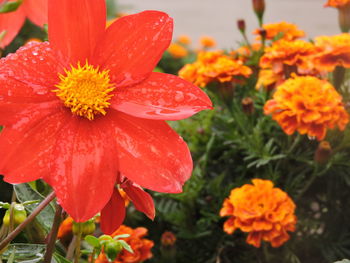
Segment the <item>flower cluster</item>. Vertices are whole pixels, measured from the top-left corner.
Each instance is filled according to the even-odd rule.
[[[242,77],[249,77],[252,71],[249,67],[243,65],[243,62],[239,60],[236,60],[220,51],[211,51],[205,52],[199,52],[197,60],[194,63],[185,65],[186,66],[179,71],[179,76],[184,79],[191,82],[200,87],[204,87],[210,83],[215,81],[223,83],[226,82],[240,82]]]
[[[295,231],[295,227],[297,219],[294,213],[295,205],[288,195],[279,188],[275,188],[272,182],[268,180],[256,179],[252,179],[253,185],[247,184],[241,187],[232,190],[229,197],[225,199],[223,206],[220,212],[220,216],[224,217],[229,216],[224,225],[224,231],[231,235],[237,229],[249,233],[247,239],[247,243],[259,248],[262,240],[270,242],[273,247],[279,247],[289,239],[288,231]]]
[[[305,32],[297,27],[295,24],[290,23],[282,21],[282,22],[268,24],[264,24],[262,28],[265,30],[266,34],[265,39],[267,40],[282,39],[290,41],[300,38],[305,36]],[[261,38],[260,34],[261,30],[257,29],[252,33],[257,35],[257,40],[260,40]]]
[[[134,229],[125,225],[121,225],[112,235],[112,237],[119,235],[125,234],[129,234],[130,236],[126,238],[119,238],[125,241],[132,247],[133,253],[131,253],[125,250],[121,251],[114,262],[115,263],[139,263],[151,258],[152,254],[151,250],[154,245],[154,242],[143,237],[147,235],[148,230],[143,227],[138,227]],[[102,252],[96,260],[95,263],[107,263],[109,262],[104,254]]]
[[[279,86],[274,94],[272,99],[266,102],[264,109],[265,114],[272,114],[272,118],[279,123],[285,133],[290,135],[297,131],[301,134],[306,134],[311,138],[316,138],[322,141],[326,135],[327,129],[332,129],[337,126],[340,130],[344,130],[349,120],[349,116],[344,107],[342,102],[342,98],[329,82],[310,76],[305,77],[297,77],[289,79]]]

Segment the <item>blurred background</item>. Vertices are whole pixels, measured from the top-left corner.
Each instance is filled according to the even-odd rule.
[[[118,0],[118,4],[121,12],[132,13],[150,9],[161,10],[167,12],[174,18],[175,24],[174,37],[184,34],[191,36],[195,45],[198,41],[199,37],[203,35],[208,35],[217,40],[218,47],[223,48],[227,48],[231,47],[241,40],[241,36],[239,32],[236,28],[236,19],[246,19],[248,33],[259,27],[254,14],[251,10],[252,1],[242,0],[179,0],[175,1],[171,0]],[[296,24],[307,33],[307,38],[312,38],[318,35],[331,35],[339,33],[337,18],[337,10],[333,8],[323,8],[325,0],[269,0],[266,4],[266,12],[264,15],[264,23],[271,23],[285,21]]]

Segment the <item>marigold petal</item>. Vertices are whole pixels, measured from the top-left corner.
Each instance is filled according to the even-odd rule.
[[[111,107],[123,112],[140,118],[166,120],[177,120],[186,118],[202,110],[211,108],[212,104],[209,98],[202,90],[190,83],[173,75],[161,73],[152,73],[148,79],[134,86],[123,89],[117,89],[115,95],[112,99],[111,103]]]
[[[57,136],[56,144],[52,152],[51,169],[51,173],[45,176],[44,180],[50,184],[54,189],[60,204],[72,217],[75,221],[80,222],[88,220],[103,208],[111,197],[118,171],[117,162],[117,152],[115,143],[111,139],[113,136],[110,131],[108,118],[102,118],[94,120],[94,122],[72,116],[70,121],[66,126]]]
[[[50,43],[55,51],[57,51],[64,66],[68,67],[71,64],[75,65],[78,62],[85,63],[85,61],[90,59],[97,42],[101,39],[105,31],[106,19],[106,7],[105,0],[73,0],[50,0],[49,3],[48,17],[49,21],[49,37]]]
[[[134,205],[136,209],[143,213],[152,220],[154,219],[155,215],[155,209],[153,200],[151,196],[151,195],[146,192],[140,187],[136,185],[131,185],[122,189],[126,190],[125,191],[128,197],[130,198]]]
[[[125,212],[125,207],[124,200],[117,189],[114,189],[113,193],[110,199],[104,208],[102,209],[101,214],[100,220],[101,228],[102,232],[106,234],[111,234],[118,229],[118,228],[122,223],[124,221],[126,210]]]
[[[123,17],[118,19],[107,29],[106,33],[100,42],[94,53],[94,61],[97,65],[101,65],[101,68],[110,70],[111,81],[118,86],[127,86],[138,83],[146,78],[152,71],[171,42],[173,27],[173,20],[166,13],[155,11],[145,11],[140,13]]]
[[[160,121],[141,119],[124,114],[120,112],[115,112],[113,117],[116,121],[114,122],[115,130],[115,136],[118,147],[120,172],[128,178],[142,187],[161,192],[174,193],[181,192],[183,183],[190,178],[192,170],[192,159],[188,147],[181,137],[169,127],[167,123]]]

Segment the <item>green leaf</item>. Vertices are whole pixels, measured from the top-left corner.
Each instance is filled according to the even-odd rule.
[[[116,239],[122,238],[126,238],[130,236],[129,234],[122,234],[121,235],[117,235],[112,239],[118,240]]]
[[[346,259],[342,259],[344,260],[333,262],[336,263],[350,263],[350,260]]]
[[[38,262],[42,261],[46,248],[46,245],[40,244],[32,244],[16,243],[14,244],[10,244],[6,251],[2,254],[3,259],[6,259],[10,260],[12,256],[14,253],[14,257],[13,262],[31,263]]]
[[[131,253],[134,253],[130,245],[128,244],[123,240],[118,240],[118,242],[122,245],[124,249]]]
[[[10,2],[6,2],[2,5],[0,7],[0,13],[6,13],[16,11],[21,4],[22,4],[23,0],[18,0],[16,1]]]
[[[45,197],[40,194],[36,191],[27,183],[22,183],[24,184],[19,184],[14,186],[14,189],[16,193],[18,200],[23,203],[23,202],[27,202],[32,200],[36,200],[43,201]],[[44,229],[47,233],[51,230],[53,220],[55,211],[53,207],[49,204],[47,207],[40,212],[36,218],[40,224]],[[25,206],[26,210],[31,213],[32,213],[39,203],[34,203],[36,204],[29,204]]]
[[[53,255],[53,259],[55,263],[72,263],[72,261],[70,261],[59,254],[58,253],[54,253]]]
[[[90,245],[93,247],[100,247],[100,244],[99,239],[94,236],[90,235],[88,235],[85,237],[85,241]]]

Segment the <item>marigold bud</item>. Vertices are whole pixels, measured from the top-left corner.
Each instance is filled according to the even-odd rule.
[[[265,9],[265,0],[252,0],[253,4],[253,7],[254,11],[256,14],[260,22],[261,22]]]
[[[261,37],[261,39],[266,39],[267,34],[267,30],[262,28],[258,30],[258,32]]]
[[[338,13],[339,24],[340,28],[343,33],[345,33],[349,32],[350,28],[350,5],[346,5],[342,7],[340,7],[338,8],[339,14]]]
[[[246,27],[245,20],[241,19],[237,20],[237,26],[240,31],[240,32],[244,34],[245,32]]]
[[[245,114],[249,115],[253,113],[254,111],[254,104],[253,99],[249,97],[246,97],[242,99],[241,103],[242,105],[242,109]]]
[[[162,234],[161,239],[161,243],[162,245],[167,247],[170,246],[174,246],[174,245],[176,241],[176,237],[173,232],[168,231],[166,231]]]
[[[324,164],[328,162],[330,158],[332,153],[332,149],[330,143],[327,141],[321,141],[319,144],[314,156],[314,160],[318,163],[320,164]]]

